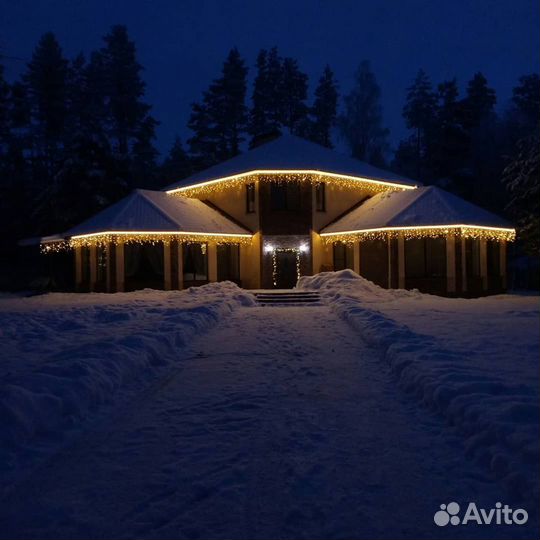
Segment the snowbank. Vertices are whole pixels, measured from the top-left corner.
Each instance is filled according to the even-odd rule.
[[[356,329],[368,343],[381,349],[401,387],[423,401],[427,406],[441,414],[465,436],[467,451],[473,458],[486,464],[513,492],[538,499],[539,419],[538,401],[539,387],[538,360],[540,353],[539,297],[506,295],[475,299],[451,299],[422,294],[416,291],[384,290],[349,270],[300,278],[298,288],[319,290],[338,313]]]
[[[102,294],[51,294],[29,298],[0,298],[0,346],[2,353],[0,399],[0,461],[7,472],[15,467],[21,449],[36,439],[61,438],[61,433],[78,424],[106,402],[110,401],[118,390],[133,381],[147,382],[160,369],[181,359],[183,348],[193,336],[206,330],[239,306],[254,305],[253,297],[228,281],[180,291],[170,292],[147,290],[132,293]]]

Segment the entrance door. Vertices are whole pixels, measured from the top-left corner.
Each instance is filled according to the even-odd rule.
[[[282,289],[292,288],[296,285],[297,279],[297,258],[298,254],[294,251],[284,251],[276,250],[275,254],[276,260],[276,287]]]

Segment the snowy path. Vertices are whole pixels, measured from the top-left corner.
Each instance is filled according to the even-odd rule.
[[[0,503],[0,538],[371,538],[521,538],[531,534],[522,527],[435,527],[432,518],[440,503],[474,501],[489,508],[505,497],[503,488],[485,476],[484,470],[467,459],[460,440],[438,419],[401,394],[383,362],[326,306],[319,307],[241,308],[207,335],[196,338],[172,372],[106,421],[93,426],[78,441],[56,454]]]

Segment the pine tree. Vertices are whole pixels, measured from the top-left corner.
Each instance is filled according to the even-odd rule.
[[[254,141],[270,132],[272,129],[268,115],[269,94],[272,92],[268,86],[267,79],[267,50],[261,49],[258,55],[256,64],[257,72],[254,82],[252,97],[252,107],[249,114],[249,126],[248,131],[251,136],[250,147]]]
[[[203,96],[203,103],[193,103],[190,118],[188,124],[189,129],[193,132],[193,135],[188,141],[190,157],[195,170],[201,170],[219,162],[217,143],[214,136],[212,119],[209,112],[207,103],[209,99],[207,91]]]
[[[28,97],[31,109],[32,121],[35,131],[35,137],[41,142],[50,147],[61,142],[64,131],[67,109],[66,102],[67,92],[68,63],[64,56],[60,47],[53,33],[46,33],[42,37],[33,53],[24,78],[28,91]]]
[[[266,73],[266,85],[268,98],[267,105],[267,117],[269,125],[269,131],[274,131],[279,130],[282,125],[283,113],[283,102],[284,98],[283,93],[284,86],[283,81],[283,60],[279,55],[276,46],[269,51],[267,58]]]
[[[537,73],[520,77],[518,85],[513,90],[512,102],[518,117],[518,122],[522,132],[522,137],[538,129],[540,120],[540,77]]]
[[[9,100],[10,88],[7,82],[4,78],[4,66],[0,64],[0,158],[6,153],[7,149],[10,129],[9,128],[9,118],[10,114],[9,109]]]
[[[211,88],[213,112],[216,134],[221,139],[220,146],[220,158],[225,159],[236,156],[240,151],[240,146],[244,139],[244,134],[247,129],[247,109],[245,104],[247,69],[237,49],[233,48],[230,52],[223,66],[222,75]]]
[[[429,161],[429,168],[433,180],[444,187],[453,187],[466,163],[468,152],[468,138],[462,124],[462,108],[459,98],[459,91],[456,78],[437,85],[437,100],[433,125],[428,129],[426,144]]]
[[[380,103],[381,91],[368,61],[363,61],[356,72],[355,77],[355,85],[352,91],[344,97],[345,105],[345,113],[339,118],[339,125],[341,132],[349,146],[353,157],[380,166],[387,148],[388,129],[383,127],[382,108]]]
[[[496,101],[495,91],[487,86],[487,79],[479,72],[469,81],[466,92],[466,96],[463,100],[464,122],[465,127],[470,130],[477,127],[492,114]]]
[[[104,125],[110,145],[114,153],[115,164],[113,176],[110,181],[117,184],[110,192],[121,196],[141,181],[140,177],[135,180],[133,161],[141,158],[141,137],[147,147],[144,151],[146,156],[156,152],[152,145],[153,133],[156,123],[150,114],[150,106],[143,101],[146,86],[141,76],[142,66],[137,62],[135,45],[129,38],[126,27],[118,24],[104,38],[105,46],[92,55],[88,76],[90,99],[94,108],[93,114]],[[139,154],[132,154],[136,144]]]
[[[307,131],[308,109],[306,102],[307,97],[308,79],[307,75],[300,71],[297,61],[291,58],[284,58],[282,65],[281,86],[281,105],[280,122],[283,127],[293,134],[302,135]]]
[[[324,70],[323,74],[315,91],[315,100],[310,112],[312,116],[310,134],[310,139],[315,142],[329,148],[333,148],[331,132],[336,122],[338,95],[337,85],[335,81],[333,72],[327,64]]]
[[[141,123],[136,133],[132,149],[132,160],[131,164],[134,186],[138,188],[152,188],[156,186],[158,180],[156,160],[158,156],[158,152],[153,144],[155,137],[155,130],[158,122],[151,116],[147,116]]]
[[[519,239],[523,241],[526,252],[532,256],[537,257],[540,249],[540,138],[538,133],[521,140],[518,144],[518,153],[515,159],[503,170],[503,181],[511,198],[507,207],[517,220]]]
[[[433,125],[436,102],[436,97],[432,89],[431,83],[427,75],[423,70],[419,70],[413,84],[407,90],[407,94],[406,103],[403,110],[403,114],[408,128],[414,131],[415,156],[416,164],[416,172],[415,176],[419,179],[424,179],[427,175],[425,168],[427,160],[426,140],[428,132]]]
[[[240,151],[240,146],[247,128],[247,111],[245,103],[247,69],[237,50],[232,48],[223,66],[221,77],[213,81],[208,90],[204,92],[202,102],[192,104],[192,111],[188,125],[194,134],[188,141],[194,165],[197,169],[205,168],[217,162],[236,156]]]
[[[145,91],[145,84],[141,77],[142,67],[137,61],[135,45],[129,38],[126,27],[118,24],[104,37],[105,45],[93,58],[94,68],[102,71],[95,74],[101,85],[101,93],[105,103],[109,126],[109,134],[113,147],[123,159],[127,157],[133,143],[143,124],[148,122],[150,106],[142,101]]]
[[[34,51],[23,77],[28,115],[30,121],[26,129],[27,135],[23,139],[31,150],[32,202],[31,217],[36,223],[36,232],[53,231],[58,222],[59,208],[56,202],[60,188],[58,184],[57,172],[65,156],[66,124],[68,113],[67,101],[68,91],[68,61],[64,58],[60,46],[52,33],[46,33],[40,40]]]
[[[167,156],[160,167],[159,175],[161,185],[164,186],[187,177],[192,171],[192,166],[189,157],[184,149],[180,138],[176,137],[172,146]]]

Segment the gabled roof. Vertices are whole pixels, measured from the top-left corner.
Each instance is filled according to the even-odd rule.
[[[67,237],[104,232],[118,231],[203,233],[214,234],[251,234],[249,232],[200,200],[172,196],[162,192],[138,189],[123,199],[68,231],[63,236]]]
[[[436,225],[472,225],[490,227],[511,228],[511,224],[502,218],[437,187],[430,186],[411,190],[380,193],[374,196],[341,218],[322,229],[321,233],[335,233],[375,229],[390,227],[412,227]]]
[[[189,186],[203,182],[224,178],[253,171],[269,171],[284,170],[313,171],[331,173],[342,175],[379,180],[413,186],[419,183],[391,172],[383,170],[320,145],[292,135],[283,135],[269,142],[182,180],[173,183],[164,189],[165,191]]]

